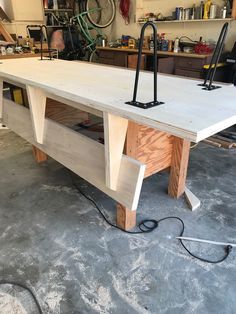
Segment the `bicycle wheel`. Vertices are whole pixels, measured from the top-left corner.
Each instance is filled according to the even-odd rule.
[[[115,5],[114,0],[87,0],[86,6],[88,19],[93,25],[99,28],[104,28],[110,25],[113,21],[115,17]]]

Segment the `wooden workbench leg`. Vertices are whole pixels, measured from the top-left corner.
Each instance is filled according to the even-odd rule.
[[[46,103],[46,95],[44,91],[38,88],[28,85],[26,87],[28,98],[31,116],[35,139],[38,143],[43,144],[44,128],[45,121]]]
[[[34,146],[32,146],[33,151],[33,155],[36,161],[36,162],[41,163],[47,161],[47,154],[46,154],[42,151],[41,150]]]
[[[188,164],[190,148],[190,142],[186,140],[176,137],[174,137],[172,158],[171,162],[170,177],[169,181],[168,194],[173,197],[175,198],[179,198],[184,192],[187,173]]]
[[[104,133],[105,147],[105,151],[106,169],[105,167],[106,183],[107,187],[113,190],[117,189],[118,180],[120,171],[120,168],[123,152],[126,136],[128,125],[128,120],[120,117],[112,115],[106,112],[103,113],[104,125]]]
[[[124,206],[120,204],[117,204],[117,226],[125,230],[129,230],[135,227],[136,225],[136,210],[131,211]]]

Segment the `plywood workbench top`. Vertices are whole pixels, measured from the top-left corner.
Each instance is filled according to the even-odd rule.
[[[205,91],[197,85],[200,81],[158,74],[158,100],[166,104],[146,110],[127,105],[125,102],[132,100],[135,71],[127,69],[110,67],[83,62],[74,62],[58,60],[50,61],[41,61],[35,58],[13,60],[3,60],[0,66],[0,77],[7,80],[37,87],[44,90],[51,96],[57,95],[65,99],[91,107],[101,111],[110,113],[169,133],[182,138],[197,142],[218,132],[236,123],[236,88],[232,85],[225,85],[221,88],[213,91]],[[153,73],[143,72],[140,77],[138,100],[146,102],[153,100]]]
[[[210,56],[212,54],[204,54],[188,53],[180,52],[176,53],[167,51],[159,51],[158,49],[157,54],[157,56],[161,56],[180,57],[186,57],[200,59],[204,59]],[[120,48],[101,47],[96,47],[97,50],[106,51],[122,52],[127,53],[138,53],[138,49]],[[153,51],[147,49],[143,49],[142,52],[144,54],[149,55],[153,55]]]

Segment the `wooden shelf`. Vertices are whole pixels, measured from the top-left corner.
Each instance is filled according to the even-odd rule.
[[[73,9],[44,9],[45,14],[46,13],[59,12],[73,12]]]
[[[236,20],[232,18],[228,18],[222,19],[223,18],[220,18],[216,19],[203,19],[187,20],[175,20],[165,21],[167,20],[159,21],[152,21],[155,23],[186,23],[203,22],[221,22],[232,21]],[[138,22],[138,24],[144,24],[147,22]]]

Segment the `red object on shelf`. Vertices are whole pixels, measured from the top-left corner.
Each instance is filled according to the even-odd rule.
[[[194,52],[197,54],[208,54],[212,53],[214,49],[212,47],[205,43],[201,42],[200,42],[194,46]]]

